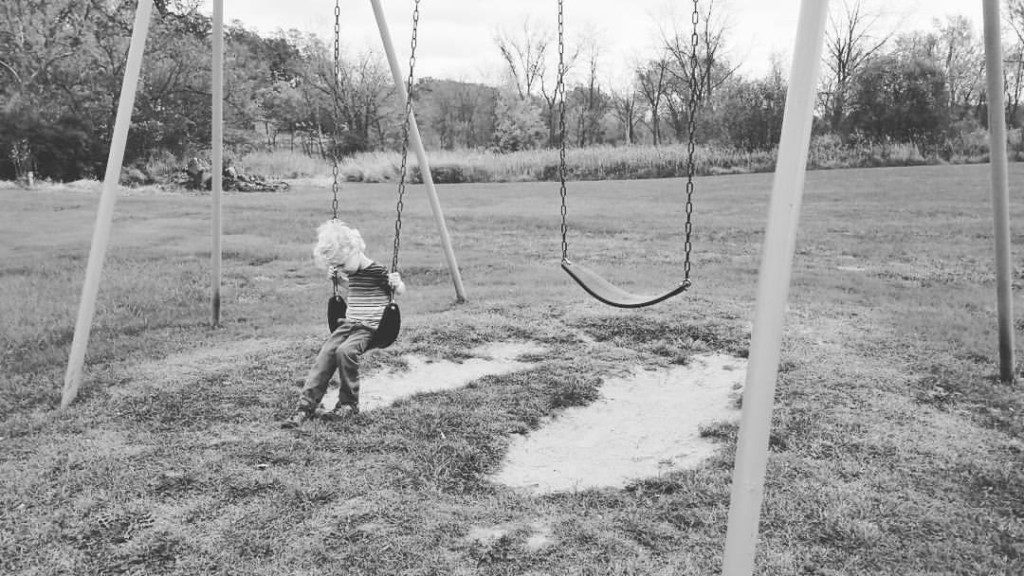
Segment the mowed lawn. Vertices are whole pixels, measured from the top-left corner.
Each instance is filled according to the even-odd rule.
[[[721,450],[701,468],[636,481],[627,487],[531,497],[489,482],[513,438],[598,397],[602,379],[628,368],[663,368],[709,351],[746,356],[771,174],[699,178],[694,225],[693,288],[685,295],[640,312],[611,309],[589,300],[560,269],[558,189],[550,183],[439,186],[469,301],[458,305],[422,188],[410,186],[403,217],[400,268],[410,289],[403,301],[404,334],[393,348],[368,354],[363,374],[402,367],[406,353],[458,361],[480,343],[512,341],[543,344],[528,370],[484,378],[461,390],[417,396],[342,424],[313,424],[299,434],[279,430],[326,329],[323,315],[330,284],[309,258],[316,226],[331,214],[329,189],[225,195],[223,326],[209,327],[209,197],[165,192],[129,192],[119,200],[82,393],[70,411],[57,410],[99,195],[78,189],[0,190],[0,338],[0,572],[7,574],[438,574],[713,574],[720,569],[736,433],[734,424],[707,427]],[[1024,405],[1022,385],[999,384],[991,206],[985,165],[811,172],[804,201],[775,410],[756,573],[778,575],[949,574],[1016,575],[1024,573]],[[569,184],[570,256],[639,292],[658,292],[682,278],[683,183],[680,179]],[[342,192],[342,217],[363,231],[371,258],[390,263],[395,199],[393,185],[346,185]],[[1021,288],[1022,235],[1015,225],[1015,290]],[[1010,181],[1024,182],[1024,165],[1014,164]],[[1021,223],[1024,207],[1015,196],[1012,217]]]

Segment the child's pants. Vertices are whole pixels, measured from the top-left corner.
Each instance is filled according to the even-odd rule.
[[[308,375],[299,399],[298,410],[312,413],[316,409],[326,392],[332,374],[337,370],[340,378],[339,405],[351,405],[358,406],[359,398],[359,390],[358,373],[362,355],[369,347],[374,331],[361,323],[352,323],[346,320],[342,322],[324,343]]]

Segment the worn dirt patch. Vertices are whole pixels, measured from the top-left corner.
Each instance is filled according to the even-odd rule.
[[[404,357],[408,368],[400,371],[388,370],[360,380],[360,406],[363,411],[389,406],[396,401],[416,394],[458,389],[481,377],[505,374],[528,368],[533,364],[517,360],[523,355],[541,353],[545,348],[533,343],[493,343],[472,349],[470,353],[475,357],[459,363],[448,361],[432,361],[412,355]],[[330,410],[338,401],[338,385],[334,381],[321,402],[321,410]]]
[[[464,540],[467,544],[474,545],[490,546],[497,543],[501,538],[518,534],[523,538],[522,547],[530,553],[540,552],[556,544],[553,528],[549,523],[542,521],[537,521],[529,524],[515,523],[492,526],[472,526]]]
[[[665,370],[640,372],[629,377],[607,379],[601,389],[601,398],[588,406],[568,409],[534,433],[514,439],[502,468],[490,480],[533,493],[543,493],[605,487],[623,487],[632,480],[698,465],[715,452],[716,443],[699,435],[703,425],[738,420],[740,412],[736,404],[745,376],[746,360],[717,354],[695,357],[689,365]]]
[[[237,342],[219,344],[215,346],[171,354],[159,360],[151,360],[129,365],[125,368],[132,380],[129,385],[110,390],[112,397],[117,398],[139,394],[141,389],[146,388],[165,390],[178,390],[200,379],[208,377],[236,372],[270,355],[285,353],[295,348],[295,341],[275,339],[251,339]]]

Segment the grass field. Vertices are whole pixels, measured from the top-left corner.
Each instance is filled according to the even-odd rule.
[[[701,468],[638,481],[625,488],[528,497],[487,481],[514,437],[569,407],[591,403],[614,366],[665,367],[706,351],[746,355],[771,175],[699,178],[692,292],[652,309],[629,313],[595,305],[559,271],[558,194],[551,184],[456,185],[439,187],[470,301],[457,306],[422,189],[410,187],[402,238],[405,332],[394,348],[367,357],[365,374],[401,365],[404,353],[458,361],[477,344],[515,340],[544,344],[533,369],[483,379],[462,390],[419,396],[340,425],[311,425],[303,435],[280,431],[275,420],[286,416],[326,328],[322,316],[329,285],[308,258],[315,226],[330,214],[329,190],[312,188],[225,196],[223,327],[208,328],[208,197],[134,191],[119,201],[82,394],[70,411],[56,412],[98,197],[84,189],[0,190],[0,338],[0,572],[7,574],[208,574],[541,575],[713,574],[720,568],[736,429],[728,425],[707,430],[721,442],[718,455]],[[1021,387],[999,384],[988,177],[984,165],[825,171],[809,173],[782,356],[757,565],[765,575],[1024,574],[1024,404]],[[645,292],[668,286],[680,276],[681,180],[573,183],[569,190],[572,255],[626,284],[638,272]],[[395,191],[388,185],[347,185],[343,192],[342,215],[363,230],[372,257],[389,260]],[[526,542],[537,524],[550,534],[551,544],[537,548]],[[488,542],[471,536],[492,526],[506,526],[505,536]],[[1011,180],[1022,181],[1024,165],[1014,164]]]

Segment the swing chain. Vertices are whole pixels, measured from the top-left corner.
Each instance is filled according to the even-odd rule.
[[[684,260],[684,283],[689,284],[691,267],[693,198],[695,186],[694,181],[696,170],[695,158],[696,142],[696,114],[699,103],[698,96],[698,53],[700,40],[699,29],[700,17],[699,0],[693,0],[689,85],[690,84],[688,129],[686,186]],[[563,263],[568,262],[568,240],[566,185],[566,156],[565,91],[564,78],[565,74],[564,53],[564,0],[558,0],[558,74],[555,92],[559,99],[559,171],[561,206],[561,229],[562,259]]]
[[[690,88],[688,130],[688,152],[685,215],[686,213],[684,251],[684,279],[688,282],[690,278],[692,223],[695,165],[695,147],[696,115],[698,104],[698,82],[697,69],[698,65],[699,29],[700,14],[698,0],[693,0],[693,4],[690,65]]]
[[[560,210],[561,216],[561,233],[562,263],[568,262],[568,240],[566,185],[566,152],[565,91],[564,78],[565,74],[564,53],[564,13],[563,0],[558,0],[558,19],[557,23],[558,45],[558,68],[555,92],[559,99],[559,171],[561,206]]]
[[[338,141],[341,112],[338,100],[340,96],[340,77],[341,73],[340,58],[340,0],[336,0],[334,10],[334,41],[333,52],[334,94],[333,103],[335,115],[334,121],[335,135],[334,148],[331,152],[333,177],[332,184],[332,212],[334,221],[338,219],[339,197],[339,176]],[[337,292],[337,286],[335,282],[335,292]]]
[[[402,222],[401,218],[404,205],[403,200],[406,188],[408,154],[411,126],[411,118],[413,111],[413,92],[419,17],[419,8],[420,0],[415,0],[412,21],[412,28],[408,76],[406,82],[406,93],[405,112],[403,124],[403,140],[397,203],[393,254],[391,270],[396,272],[398,265]]]

